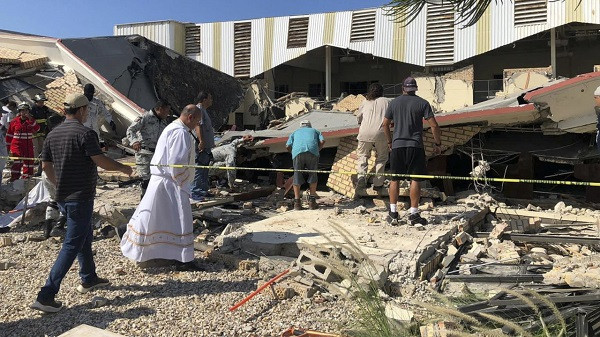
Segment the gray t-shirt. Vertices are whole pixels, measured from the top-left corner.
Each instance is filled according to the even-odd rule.
[[[214,135],[214,131],[211,119],[209,115],[207,110],[203,108],[199,103],[198,106],[202,112],[202,117],[199,123],[201,128],[203,140],[205,145],[205,149],[209,150],[215,147]]]
[[[394,121],[394,128],[392,144],[392,148],[412,147],[423,148],[423,142],[422,138],[423,128],[423,119],[428,119],[434,116],[431,106],[427,101],[417,96],[407,95],[403,95],[396,98],[389,103],[385,116],[388,119]]]

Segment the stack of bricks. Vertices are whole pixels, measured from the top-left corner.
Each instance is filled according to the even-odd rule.
[[[64,76],[57,79],[47,85],[47,89],[45,93],[47,100],[46,105],[51,109],[57,112],[62,113],[64,112],[64,104],[65,98],[68,94],[73,93],[83,93],[83,88],[79,81],[74,72],[70,71],[65,74]]]
[[[43,66],[48,60],[48,58],[44,56],[36,54],[0,47],[0,64],[10,64],[19,65],[23,69],[27,69],[39,67]]]
[[[333,172],[344,171],[357,171],[358,157],[356,153],[358,142],[355,136],[349,136],[341,139],[337,151],[332,168]],[[446,127],[441,129],[442,148],[451,148],[455,146],[463,145],[471,139],[475,135],[481,131],[481,127],[477,126],[462,126],[458,127]],[[329,175],[327,186],[336,192],[351,198],[356,197],[356,190],[354,182],[356,181],[355,175],[333,173]],[[426,130],[424,133],[424,141],[426,156],[433,156],[433,137],[430,131]],[[375,152],[372,152],[369,162],[368,172],[374,171]]]
[[[332,168],[332,171],[337,172],[341,171],[346,172],[357,172],[358,157],[356,151],[358,143],[356,136],[348,136],[340,139],[340,142],[336,154]],[[350,198],[354,198],[356,194],[356,190],[354,182],[356,181],[356,175],[334,173],[329,175],[327,186],[336,192],[346,196]],[[374,170],[375,152],[372,152],[369,162],[368,171],[370,172]]]

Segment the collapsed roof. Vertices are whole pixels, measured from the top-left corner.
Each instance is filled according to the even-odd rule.
[[[12,53],[25,56],[21,66],[27,62],[38,62],[32,67],[15,71],[0,78],[0,93],[4,98],[12,96],[26,90],[46,91],[46,85],[69,71],[74,71],[80,82],[94,84],[106,104],[118,115],[116,119],[120,134],[124,134],[125,128],[145,110],[151,109],[159,98],[170,103],[176,112],[181,110],[186,104],[194,103],[195,98],[200,90],[205,90],[213,94],[214,99],[213,106],[208,110],[216,129],[226,122],[230,113],[236,109],[243,94],[241,85],[237,79],[216,70],[139,36],[102,37],[98,38],[67,39],[63,40],[4,31],[0,31],[0,44]],[[33,94],[16,96],[24,101]],[[6,64],[5,60],[0,52],[0,63]],[[18,58],[12,57],[9,63],[14,63]],[[26,55],[36,55],[35,59]],[[11,65],[18,68],[19,64]]]

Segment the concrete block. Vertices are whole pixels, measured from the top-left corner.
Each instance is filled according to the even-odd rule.
[[[446,255],[451,255],[453,256],[457,254],[458,253],[458,249],[453,245],[451,243],[448,247]]]
[[[442,261],[442,266],[445,268],[449,266],[454,260],[455,259],[455,255],[448,255],[444,257]]]
[[[317,289],[317,288],[313,286],[309,286],[295,282],[291,284],[291,286],[294,290],[296,294],[303,298],[310,298],[316,293]]]
[[[304,270],[325,281],[330,282],[334,281],[337,277],[321,258],[319,258],[305,251],[302,251],[295,262]]]
[[[105,330],[94,327],[88,325],[82,324],[60,335],[59,337],[77,337],[81,336],[94,337],[125,337],[122,335],[118,334]]]
[[[464,244],[468,242],[471,242],[473,238],[472,238],[471,234],[470,236],[467,232],[461,232],[456,235],[455,240],[458,246],[462,246]]]
[[[380,265],[375,264],[369,261],[366,261],[361,264],[358,271],[358,276],[374,282],[381,288],[385,283],[388,277],[387,269]]]
[[[238,269],[240,270],[249,271],[254,270],[258,270],[258,268],[259,262],[255,260],[243,260],[238,263]]]

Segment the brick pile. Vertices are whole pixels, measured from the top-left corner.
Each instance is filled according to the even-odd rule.
[[[74,72],[70,71],[65,74],[64,76],[57,79],[47,85],[47,89],[45,92],[46,98],[49,100],[45,103],[49,108],[60,113],[64,113],[64,101],[66,96],[71,93],[83,93],[83,88]]]
[[[47,57],[40,55],[11,49],[3,47],[0,47],[0,64],[10,64],[19,65],[23,69],[28,69],[42,66],[48,61]]]
[[[332,168],[332,171],[356,171],[358,158],[356,151],[358,142],[355,136],[349,136],[341,139],[336,154]],[[441,129],[442,147],[449,148],[464,144],[482,130],[479,126],[463,126],[459,127],[447,127]],[[327,186],[336,192],[344,195],[353,199],[356,195],[356,190],[354,182],[356,181],[356,175],[338,174],[329,174]],[[433,137],[430,131],[424,131],[424,142],[426,155],[430,157],[433,153]],[[368,172],[374,171],[375,152],[372,152],[369,162]]]

